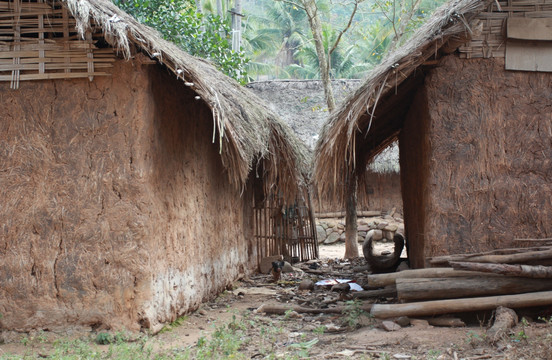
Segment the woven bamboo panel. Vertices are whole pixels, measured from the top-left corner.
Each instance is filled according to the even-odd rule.
[[[43,0],[0,0],[0,81],[9,82],[12,89],[18,89],[20,81],[35,80],[87,78],[92,80],[94,76],[109,75],[108,68],[112,67],[115,60],[114,50],[110,48],[98,48],[95,44],[102,35],[99,31],[90,31],[86,33],[85,39],[81,39],[75,31],[75,21],[59,1]]]
[[[547,18],[552,17],[552,0],[505,0],[492,3],[487,10],[478,15],[478,19],[483,22],[483,29],[480,35],[473,38],[470,42],[459,48],[460,58],[478,58],[505,57],[506,42],[505,31],[506,19],[513,17]]]

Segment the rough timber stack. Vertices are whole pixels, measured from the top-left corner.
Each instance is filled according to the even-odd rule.
[[[271,194],[277,194],[281,204],[291,204],[304,195],[304,150],[287,127],[254,96],[206,62],[188,55],[105,0],[29,1],[0,1],[0,248],[0,328],[13,330],[56,329],[78,326],[136,330],[143,328],[155,330],[224,289],[241,274],[257,268],[257,256],[265,244],[253,237],[253,209]]]

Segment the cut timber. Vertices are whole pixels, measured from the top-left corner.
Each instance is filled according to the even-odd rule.
[[[389,286],[385,288],[377,290],[357,291],[352,293],[353,298],[356,299],[364,299],[380,297],[396,297],[397,293],[396,287],[394,286]]]
[[[472,276],[470,277],[436,278],[396,279],[396,285],[398,298],[401,302],[440,299],[446,299],[481,296],[517,294],[541,291],[552,290],[552,280],[527,279],[518,277],[494,276]]]
[[[344,218],[345,216],[345,212],[328,212],[326,213],[316,213],[314,217],[320,219],[325,218]],[[360,211],[358,212],[357,213],[357,217],[372,217],[381,216],[383,212],[379,211]]]
[[[460,277],[484,275],[488,275],[489,274],[470,271],[459,271],[448,267],[446,268],[432,268],[408,270],[385,274],[376,274],[368,276],[368,285],[374,287],[381,287],[395,284],[397,278],[431,278],[454,277]]]
[[[385,318],[403,316],[415,317],[418,316],[433,316],[443,314],[463,312],[469,312],[494,309],[498,306],[503,306],[513,308],[517,308],[543,306],[552,305],[552,291],[525,294],[497,296],[474,298],[441,300],[401,304],[372,304],[371,315],[378,318]]]
[[[288,311],[294,311],[298,313],[317,314],[340,314],[350,310],[350,308],[342,306],[333,308],[316,309],[298,306],[292,305],[285,306],[279,305],[273,305],[265,304],[258,308],[256,312],[263,312],[267,314],[275,314],[284,315]],[[372,304],[360,305],[360,309],[367,312],[371,311]]]
[[[450,263],[453,268],[459,270],[464,270],[475,271],[499,274],[521,277],[532,278],[552,278],[552,266],[532,265],[523,265],[497,264],[487,263],[465,262],[450,262]]]
[[[512,259],[508,256],[514,256],[513,259],[518,260],[529,257],[530,259],[526,262],[533,260],[552,259],[552,248],[549,246],[538,246],[540,247],[522,248],[496,249],[491,251],[471,254],[459,254],[440,256],[427,259],[432,266],[448,265],[450,261],[488,262],[499,263],[510,263],[515,261],[498,261],[502,259]]]
[[[496,311],[495,316],[495,320],[493,325],[487,332],[487,338],[490,343],[495,343],[505,336],[507,331],[518,323],[518,316],[514,310],[501,306],[499,306]]]

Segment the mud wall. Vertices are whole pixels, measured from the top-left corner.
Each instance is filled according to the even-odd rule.
[[[246,237],[250,231],[248,197],[231,188],[226,179],[216,146],[211,143],[212,120],[209,110],[161,67],[121,61],[116,63],[111,77],[88,80],[67,80],[23,83],[18,91],[9,90],[9,84],[0,84],[0,188],[0,308],[2,328],[21,331],[33,329],[66,329],[76,326],[137,330],[142,327],[155,329],[225,288],[239,273],[253,266],[249,261],[251,249]]]
[[[552,134],[552,94],[552,73],[505,71],[503,59],[483,59],[463,60],[449,55],[425,78],[430,122],[429,133],[431,144],[427,189],[429,195],[425,223],[426,256],[450,253],[471,252],[513,246],[513,238],[540,238],[552,236]]]
[[[361,196],[356,210],[363,211],[381,211],[385,213],[390,212],[393,208],[397,214],[403,214],[403,204],[401,194],[400,173],[375,173],[368,170],[366,174],[367,184],[365,191],[362,193],[367,196]],[[316,213],[338,212],[342,211],[344,215],[344,206],[339,202],[334,204],[329,201],[325,201],[323,195],[320,200],[315,193],[312,198],[313,208]]]
[[[366,203],[361,205],[368,210],[379,210],[385,213],[393,210],[394,208],[396,213],[401,214],[403,213],[403,205],[401,193],[400,174],[398,173],[375,173],[368,170],[366,175],[367,183],[367,187],[366,192],[367,196]]]

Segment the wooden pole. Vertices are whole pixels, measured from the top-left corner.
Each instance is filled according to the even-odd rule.
[[[531,292],[552,290],[552,280],[532,279],[527,279],[518,277],[496,276],[470,276],[471,277],[435,278],[397,279],[396,284],[398,299],[402,302],[472,297],[479,296],[502,295],[527,293]]]
[[[295,305],[275,305],[265,304],[260,307],[256,312],[262,312],[268,314],[275,314],[284,315],[288,311],[294,311],[298,313],[317,314],[340,314],[349,310],[349,307],[344,306],[340,306],[333,308],[308,308]],[[372,309],[372,304],[360,305],[360,309],[364,311],[368,312]]]
[[[380,287],[395,284],[397,278],[431,278],[454,277],[486,275],[489,274],[470,271],[460,271],[449,268],[428,268],[424,269],[405,270],[398,272],[383,274],[368,275],[368,284],[372,287]]]
[[[532,265],[519,265],[483,263],[469,262],[450,262],[451,266],[456,270],[463,270],[476,271],[522,277],[533,278],[552,278],[552,266]]]
[[[385,318],[403,316],[431,316],[443,314],[463,312],[469,312],[494,309],[499,306],[503,306],[511,308],[517,308],[543,306],[552,305],[552,291],[523,294],[485,297],[462,299],[457,299],[441,300],[400,304],[373,304],[371,311],[371,315],[378,318]]]

